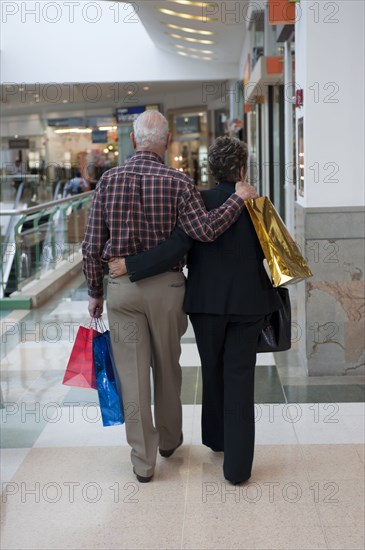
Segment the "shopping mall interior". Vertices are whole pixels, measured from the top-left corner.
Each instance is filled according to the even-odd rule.
[[[1,341],[1,549],[126,549],[355,550],[364,548],[364,432],[365,334],[364,49],[364,1],[249,0],[208,2],[181,0],[35,2],[14,0],[1,2],[0,232],[2,248],[0,299]],[[219,136],[230,136],[248,143],[248,180],[261,196],[269,196],[314,275],[288,287],[291,301],[291,348],[284,352],[258,353],[255,374],[255,453],[251,480],[241,485],[231,485],[222,475],[223,454],[202,445],[201,426],[202,392],[201,362],[191,322],[181,340],[182,401],[184,442],[170,458],[158,457],[152,483],[139,483],[132,469],[124,425],[103,427],[97,391],[62,384],[78,326],[89,326],[88,289],[82,270],[82,242],[96,187],[103,173],[129,160],[134,153],[130,137],[136,117],[147,110],[159,110],[167,119],[172,138],[163,162],[189,177],[200,192],[214,188],[216,183],[208,166],[208,149]],[[72,196],[68,183],[79,174],[85,185],[83,192]]]

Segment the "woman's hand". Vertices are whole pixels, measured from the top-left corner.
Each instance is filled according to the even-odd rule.
[[[253,199],[258,198],[258,195],[256,189],[245,181],[239,181],[237,182],[236,183],[235,192],[244,200]]]
[[[109,260],[108,264],[110,277],[113,278],[119,277],[125,275],[127,272],[126,266],[124,258],[116,257],[114,257]]]

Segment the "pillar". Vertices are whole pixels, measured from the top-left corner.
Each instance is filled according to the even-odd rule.
[[[310,375],[364,375],[364,336],[365,332],[364,265],[364,127],[364,3],[354,0],[338,1],[329,3],[301,1],[298,5],[295,29],[296,51],[296,87],[303,90],[303,104],[296,109],[297,183],[296,222],[296,240],[304,251],[314,275],[311,279],[298,285],[298,322],[301,328],[300,353]],[[300,124],[303,124],[303,139],[298,135]]]

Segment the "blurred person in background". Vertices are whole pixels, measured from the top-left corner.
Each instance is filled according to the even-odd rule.
[[[86,181],[82,178],[80,170],[77,170],[74,178],[71,179],[66,185],[65,189],[73,195],[79,194],[84,192],[88,187],[88,185]]]

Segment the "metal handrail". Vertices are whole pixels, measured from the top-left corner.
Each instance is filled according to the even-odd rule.
[[[76,202],[89,196],[93,194],[94,190],[88,191],[81,194],[52,201],[40,204],[39,205],[23,209],[0,210],[0,215],[25,215],[32,214],[51,207],[56,206],[63,203],[70,202]]]
[[[15,268],[16,289],[19,289],[19,283],[23,284],[30,274],[29,269],[23,270],[24,265],[23,256],[18,245],[25,236],[34,234],[36,238],[33,244],[27,246],[34,246],[35,272],[32,277],[40,278],[43,269],[55,269],[55,262],[48,262],[45,267],[41,262],[41,256],[42,248],[39,239],[43,228],[47,226],[46,240],[52,249],[51,259],[56,257],[56,251],[55,229],[53,217],[57,212],[62,212],[62,223],[72,215],[78,213],[74,221],[74,232],[73,239],[80,237],[79,221],[80,217],[79,210],[83,205],[87,208],[92,199],[94,190],[43,203],[27,208],[16,208],[0,211],[0,215],[10,216],[9,230],[6,235],[6,239],[2,244],[2,261],[0,265],[0,299],[5,294],[13,264]],[[67,243],[68,226],[62,230],[62,244]],[[25,222],[32,222],[33,227],[22,231],[23,226]],[[39,223],[43,216],[48,216],[49,220],[41,225]],[[65,248],[62,252],[62,257],[68,253]],[[84,219],[86,211],[82,210]],[[10,241],[13,236],[13,242]],[[70,242],[79,242],[73,240]]]

